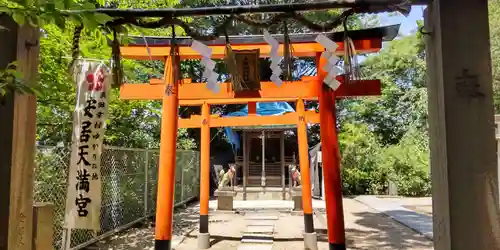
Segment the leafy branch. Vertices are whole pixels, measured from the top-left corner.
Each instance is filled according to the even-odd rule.
[[[29,85],[26,81],[24,81],[21,73],[17,70],[17,66],[16,61],[8,65],[6,69],[0,71],[0,96],[4,96],[7,92],[17,92],[25,94],[38,94],[37,90],[33,87]]]
[[[86,27],[93,28],[112,20],[112,18],[105,14],[101,13],[84,12],[82,13],[68,13],[68,10],[92,10],[105,5],[105,0],[97,0],[96,2],[88,1],[60,0],[0,0],[0,14],[6,14],[10,16],[20,25],[26,24],[26,23],[36,27],[41,27],[53,23],[63,30],[67,25],[68,21],[79,24],[83,23]]]

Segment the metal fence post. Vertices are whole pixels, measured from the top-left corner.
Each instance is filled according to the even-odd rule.
[[[61,245],[61,250],[67,250],[66,246],[67,244],[67,229],[62,229]]]
[[[149,152],[147,149],[145,152],[145,158],[144,175],[145,179],[144,188],[144,217],[147,217],[148,215],[148,201],[149,203],[148,194],[148,188],[149,190],[148,181],[148,175],[149,167],[148,169],[149,159]]]
[[[63,230],[63,235],[65,232],[65,235],[63,237],[63,248],[64,250],[68,250],[71,249],[71,240],[72,230],[70,228]]]

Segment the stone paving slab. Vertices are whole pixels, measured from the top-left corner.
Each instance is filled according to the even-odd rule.
[[[241,243],[249,243],[266,244],[270,244],[272,245],[274,243],[273,238],[274,237],[266,234],[264,235],[259,235],[253,234],[249,235],[247,234],[243,234],[241,241]]]
[[[246,245],[242,245],[238,246],[237,250],[272,250],[273,246],[271,244],[267,245],[261,244],[244,244]]]
[[[246,220],[257,220],[261,221],[270,220],[278,220],[279,218],[279,216],[253,216],[251,217],[247,217]]]
[[[246,233],[255,233],[268,234],[272,234],[274,231],[274,225],[268,226],[252,225],[248,225],[246,231]]]
[[[238,210],[289,210],[293,209],[293,201],[289,200],[245,200],[247,201],[241,200],[233,200],[233,209]],[[313,208],[321,209],[325,209],[325,202],[321,200],[315,200],[314,198],[313,202]],[[213,211],[217,208],[217,200],[209,200],[209,209]],[[199,209],[199,204],[198,207]]]
[[[254,220],[248,223],[249,226],[273,226],[274,228],[274,224],[272,220]]]

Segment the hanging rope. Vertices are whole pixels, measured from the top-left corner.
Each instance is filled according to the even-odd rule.
[[[284,60],[283,58],[284,69],[283,73],[285,82],[286,81],[292,81],[293,79],[293,69],[294,71],[292,53],[291,49],[292,49],[287,23],[286,21],[282,24],[284,24],[284,39],[283,50]]]
[[[355,46],[352,39],[348,35],[348,28],[347,26],[348,16],[343,20],[344,32],[344,77],[345,83],[349,83],[351,80],[360,79],[359,65],[356,54]]]
[[[112,49],[112,58],[113,66],[112,64],[113,82],[115,86],[120,86],[123,82],[123,71],[121,63],[121,59],[120,44],[119,40],[118,33],[115,27],[113,27],[112,30],[113,34]]]
[[[73,38],[72,55],[72,59],[70,63],[69,68],[70,72],[73,72],[76,62],[78,59],[80,51],[79,47],[80,45],[80,39],[83,28],[84,27],[83,24],[79,24],[81,25],[76,26],[74,31],[73,34]]]
[[[175,25],[171,25],[172,32],[172,36],[170,50],[171,61],[172,75],[172,83],[174,84],[174,88],[180,84],[181,76],[180,62],[180,58],[179,47],[177,43],[175,29]],[[172,91],[177,91],[177,89],[173,89]]]
[[[220,25],[215,27],[211,33],[207,34],[203,34],[190,26],[190,25],[179,18],[165,17],[155,21],[147,21],[141,18],[129,17],[124,17],[116,19],[108,24],[111,25],[122,25],[129,24],[144,28],[160,28],[175,25],[182,27],[188,36],[189,36],[196,40],[203,41],[215,40],[224,35],[225,32],[234,21],[239,21],[251,26],[268,29],[281,23],[289,19],[295,20],[309,29],[314,32],[325,32],[330,31],[340,26],[345,18],[356,13],[363,13],[364,11],[360,9],[348,9],[338,16],[334,17],[332,21],[323,25],[315,23],[309,20],[301,14],[297,12],[290,12],[271,15],[265,20],[256,20],[243,15],[228,15]]]
[[[214,28],[211,34],[203,35],[183,21],[177,18],[166,17],[155,21],[146,21],[142,19],[133,17],[124,17],[116,19],[106,24],[112,32],[113,36],[113,40],[111,44],[113,65],[112,67],[114,86],[122,84],[124,75],[121,60],[119,33],[121,26],[129,24],[144,28],[159,28],[171,26],[181,26],[189,36],[196,40],[205,41],[218,39],[222,34],[226,35],[226,53],[225,60],[232,77],[232,86],[234,90],[247,88],[237,69],[235,57],[229,42],[226,30],[235,20],[254,26],[262,28],[268,28],[279,24],[289,19],[294,19],[301,23],[312,30],[320,32],[333,29],[339,26],[345,17],[357,12],[353,9],[349,9],[337,17],[331,22],[324,25],[315,24],[300,14],[295,12],[282,13],[271,16],[266,20],[256,20],[240,15],[230,15],[218,26]],[[75,28],[73,41],[72,58],[69,68],[72,69],[79,56],[79,43],[83,25],[80,25]],[[286,53],[286,69],[288,69],[285,79],[290,79],[293,71],[293,63],[291,57],[291,53]],[[285,26],[285,31],[288,35],[288,29]],[[290,46],[285,50],[290,51]],[[286,36],[288,41],[290,43],[288,36]]]

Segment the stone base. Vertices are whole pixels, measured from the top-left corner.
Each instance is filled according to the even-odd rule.
[[[285,199],[286,200],[291,200],[291,194],[288,186],[283,193],[283,187],[246,187],[246,198],[245,193],[243,187],[235,187],[236,196],[234,200],[281,200]]]
[[[316,233],[304,233],[304,249],[307,250],[318,250],[317,237]]]
[[[210,234],[208,233],[199,233],[197,237],[197,241],[198,249],[209,249],[210,247]]]
[[[236,192],[235,192],[231,190],[216,190],[214,194],[217,198],[217,210],[228,211],[232,211],[233,209],[233,204],[234,196],[236,196]]]
[[[302,197],[301,188],[299,187],[297,188],[293,188],[292,191],[292,199],[294,204],[293,211],[301,211],[303,210],[302,201]]]

